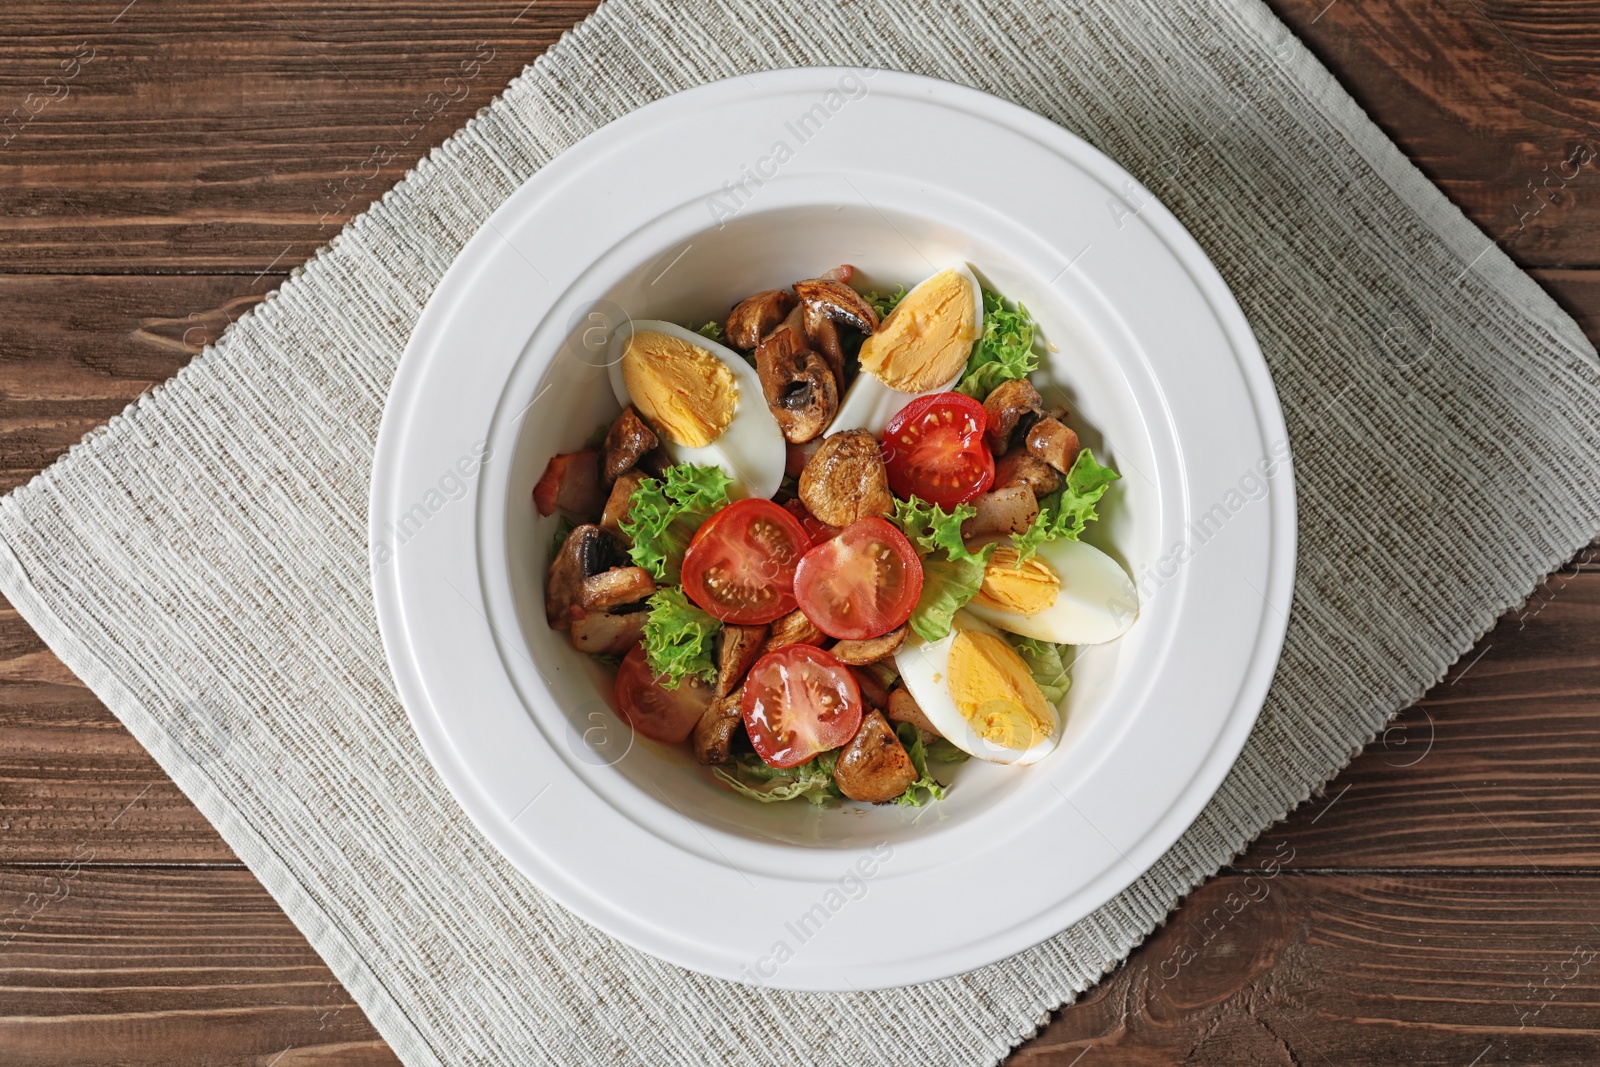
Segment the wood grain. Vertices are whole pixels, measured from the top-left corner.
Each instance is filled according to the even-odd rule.
[[[1592,1063],[1597,1045],[1600,876],[1600,644],[1600,551],[1544,585],[1328,788],[1192,897],[1128,962],[1011,1058],[1015,1064],[1390,1064]],[[265,5],[109,0],[64,6],[24,0],[0,23],[0,490],[23,483],[87,432],[179,368],[471,114],[594,4],[474,0],[452,6],[277,0]],[[0,607],[0,1064],[388,1064],[396,1060],[287,919],[148,755],[8,607]],[[1600,338],[1600,159],[1548,174],[1600,147],[1600,3],[1275,1],[1274,6],[1418,166]],[[6,119],[65,72],[61,61],[92,54],[35,115]]]
[[[1116,972],[1007,1061],[1016,1067],[1068,1067],[1081,1055],[1083,1067],[1186,1064],[1236,1067],[1276,1065],[1509,1064],[1591,1064],[1600,1041],[1600,934],[1595,930],[1593,882],[1518,874],[1491,879],[1480,876],[1294,873],[1301,857],[1287,851],[1277,874],[1226,875],[1207,884]]]
[[[1600,266],[1600,71],[1593,59],[1600,51],[1600,9],[1593,3],[1508,3],[1503,0],[1444,0],[1428,4],[1364,3],[1353,0],[1275,0],[1271,5],[1405,153],[1500,246],[1524,266],[1564,268]]]
[[[1263,835],[1246,859],[1270,853],[1281,841],[1295,847],[1308,862],[1324,868],[1529,868],[1594,871],[1600,863],[1600,766],[1589,755],[1600,751],[1600,570],[1600,545],[1592,545],[1543,583],[1525,605],[1509,615],[1420,702],[1403,713],[1347,769],[1326,795],[1309,803],[1289,821]]]
[[[113,417],[142,393],[170,377],[282,280],[282,276],[54,276],[0,274],[0,477],[0,491],[22,484],[97,426]]]
[[[367,1067],[398,1062],[336,980],[256,880],[244,870],[111,870],[92,866],[100,857],[87,845],[40,869],[0,869],[0,1062],[12,1067],[103,1064],[328,1065]]]
[[[530,60],[591,10],[594,4],[480,0],[452,5],[447,19],[433,5],[282,0],[263,6],[142,0],[113,22],[126,0],[74,5],[66,12],[34,1],[14,6],[0,58],[0,118],[55,93],[28,121],[0,128],[0,211],[0,271],[246,272],[297,265],[496,93]],[[1416,163],[1489,234],[1525,265],[1564,268],[1600,265],[1600,131],[1600,73],[1592,62],[1600,41],[1594,4],[1456,1],[1422,4],[1278,1],[1274,6]],[[70,81],[48,83],[82,44],[93,51]]]
[[[64,8],[37,2],[10,5],[0,53],[0,122],[17,107],[25,120],[0,127],[0,221],[0,270],[19,272],[256,272],[295,267],[496,95],[527,64],[596,4],[479,0],[449,5],[368,1],[332,5],[313,0],[274,0],[267,4],[141,0],[117,20],[128,0],[109,0]]]
[[[1466,1065],[1488,1048],[1480,1063],[1589,1063],[1600,1034],[1600,935],[1594,927],[1591,882],[1518,873],[1492,879],[1455,874],[1318,874],[1300,869],[1302,856],[1284,847],[1273,862],[1213,880],[1109,978],[1011,1059],[1017,1065],[1067,1065],[1089,1048],[1103,1064],[1389,1064],[1406,1061]],[[348,997],[257,883],[238,870],[110,870],[68,865],[0,872],[0,899],[19,902],[0,924],[0,1043],[7,1065],[332,1063],[362,1065],[394,1062]]]

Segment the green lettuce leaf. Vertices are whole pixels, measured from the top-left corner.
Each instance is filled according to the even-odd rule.
[[[1041,544],[1061,538],[1077,540],[1089,522],[1098,518],[1096,505],[1112,482],[1121,478],[1116,471],[1097,462],[1090,449],[1084,448],[1079,452],[1061,488],[1041,499],[1039,513],[1029,528],[1021,533],[1012,535],[1018,554],[1018,564],[1033,556]]]
[[[1008,379],[1026,378],[1039,366],[1039,355],[1034,350],[1034,325],[1031,316],[1023,306],[1008,307],[1004,298],[986,288],[983,292],[984,318],[983,333],[975,344],[964,375],[955,390],[981,401],[995,388]]]
[[[725,344],[725,334],[721,323],[713,319],[693,331],[719,344]]]
[[[936,762],[951,764],[961,763],[970,758],[968,753],[960,749],[946,739],[941,737],[926,746],[927,758]]]
[[[896,291],[886,296],[881,296],[875,291],[870,292],[865,296],[877,313],[880,319],[885,318],[904,297],[906,293],[904,286],[897,286]]]
[[[1067,646],[1045,641],[1011,635],[1011,643],[1026,664],[1045,699],[1053,705],[1058,705],[1070,688],[1071,680],[1063,653]]]
[[[809,761],[794,768],[782,769],[771,767],[752,752],[737,753],[726,765],[713,767],[714,776],[742,795],[761,802],[782,802],[801,798],[821,807],[830,799],[843,796],[832,780],[839,749],[820,754]]]
[[[635,564],[651,572],[658,583],[677,584],[684,553],[695,532],[709,516],[729,503],[727,489],[732,480],[719,467],[679,464],[668,468],[661,479],[644,479],[632,495],[627,516],[621,523],[621,529],[634,541],[629,555]]]
[[[906,750],[919,777],[895,801],[898,805],[920,807],[926,802],[945,800],[946,788],[928,773],[925,749],[917,728],[913,724],[901,722],[896,727],[896,735]],[[927,801],[923,799],[922,793],[927,793]]]
[[[909,621],[910,628],[925,641],[937,641],[948,635],[953,624],[953,615],[976,595],[981,587],[986,564],[980,559],[951,560],[939,554],[931,554],[923,559],[923,585],[921,594]]]
[[[714,639],[723,624],[690,602],[680,587],[663,587],[649,598],[649,615],[644,625],[643,642],[648,666],[665,689],[676,689],[685,677],[697,678],[708,683],[714,681],[717,673],[714,655]]]
[[[921,554],[944,551],[946,558],[952,561],[976,561],[986,564],[994,552],[994,545],[986,545],[976,553],[968,550],[961,536],[961,524],[976,514],[976,508],[969,504],[960,504],[951,512],[913,496],[906,500],[896,500],[893,520]]]
[[[912,630],[926,641],[940,640],[950,632],[954,613],[974,597],[981,587],[984,570],[997,546],[990,544],[975,552],[969,551],[960,535],[961,522],[975,514],[975,507],[963,504],[949,512],[914,496],[907,500],[897,500],[892,518],[923,557],[923,589],[910,620]]]

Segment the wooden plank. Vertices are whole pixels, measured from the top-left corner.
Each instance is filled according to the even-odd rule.
[[[0,1056],[9,1067],[104,1064],[131,1065],[337,1065],[365,1067],[398,1063],[357,1006],[253,876],[242,870],[109,870],[80,867],[70,855],[59,864],[28,870],[0,869]]]
[[[1600,49],[1600,6],[1593,2],[1505,4],[1479,0],[1446,0],[1426,4],[1333,0],[1270,0],[1270,4],[1415,164],[1503,248],[1525,266],[1568,268],[1600,264],[1600,75],[1593,58]]]
[[[90,863],[237,863],[230,849],[152,758],[80,681],[68,672],[10,606],[0,602],[0,768],[0,864],[54,864],[72,856]]]
[[[1295,872],[1303,858],[1286,849],[1274,865],[1216,879],[1194,894],[1175,917],[1114,973],[1007,1060],[1009,1067],[1069,1067],[1073,1064],[1164,1067],[1180,1063],[1238,1067],[1353,1064],[1592,1064],[1600,1038],[1600,936],[1592,921],[1600,884],[1595,877],[1312,875]]]
[[[334,7],[306,0],[242,9],[213,0],[186,6],[143,0],[113,23],[125,0],[101,0],[64,9],[41,0],[13,3],[0,61],[0,121],[19,107],[23,115],[0,133],[0,187],[8,190],[0,217],[0,271],[255,271],[296,265],[497,93],[511,77],[592,9],[594,4],[476,0],[454,6],[446,20],[431,5],[389,5],[370,0]],[[1466,0],[1429,5],[1280,0],[1274,5],[1389,134],[1489,234],[1530,267],[1600,266],[1600,156],[1585,164],[1585,150],[1600,153],[1600,77],[1589,58],[1600,45],[1595,5],[1482,5]],[[47,83],[82,45],[94,50],[70,81]]]
[[[595,7],[595,1],[476,0],[452,5],[446,17],[435,4],[362,1],[334,6],[315,0],[277,0],[268,5],[142,0],[117,19],[127,0],[98,0],[65,8],[45,0],[10,3],[0,61],[0,271],[139,272],[256,272],[295,267],[499,93],[518,72]]]
[[[5,387],[0,393],[0,492],[22,484],[148,389],[172,376],[191,358],[281,282],[283,276],[165,276],[56,277],[0,274],[0,369]]]
[[[1270,864],[1212,881],[1121,968],[1011,1058],[1016,1065],[1165,1064],[1473,1063],[1589,1064],[1600,1034],[1600,938],[1591,922],[1599,881],[1594,877],[1314,874],[1300,870],[1302,857],[1286,848]],[[67,866],[0,872],[0,1007],[0,1046],[14,1067],[62,1067],[96,1063],[181,1065],[240,1064],[299,1063],[390,1064],[371,1027],[260,886],[241,870],[80,870]]]
[[[1593,343],[1600,347],[1600,271],[1579,269],[1540,269],[1529,272],[1578,323]]]
[[[1526,604],[1506,617],[1420,703],[1407,710],[1350,765],[1328,789],[1258,841],[1244,862],[1266,855],[1283,843],[1297,849],[1307,864],[1328,868],[1436,868],[1595,869],[1600,858],[1600,653],[1594,635],[1600,627],[1600,546],[1597,542],[1540,585]]]

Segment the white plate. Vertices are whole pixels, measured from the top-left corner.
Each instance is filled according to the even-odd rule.
[[[1290,609],[1295,537],[1292,479],[1283,461],[1286,432],[1269,375],[1242,313],[1198,245],[1124,171],[1076,137],[1030,112],[968,88],[899,73],[796,68],[718,82],[645,106],[564,152],[508,199],[464,249],[425,309],[394,381],[379,437],[371,504],[372,569],[382,635],[400,694],[431,761],[476,824],[515,865],[565,907],[638,948],[704,973],[787,988],[838,991],[937,979],[996,961],[1050,937],[1124,889],[1177,839],[1212,795],[1246,740],[1274,671]],[[753,804],[714,784],[688,753],[629,738],[608,707],[604,674],[544,624],[541,589],[554,521],[537,518],[529,494],[549,455],[574,448],[617,409],[598,354],[617,315],[702,323],[748,293],[852,262],[868,287],[912,283],[953,258],[970,261],[986,284],[1027,305],[1056,349],[1046,373],[1089,445],[1124,473],[1090,539],[1124,562],[1144,592],[1142,616],[1122,640],[1079,653],[1062,748],[1032,769],[961,764],[948,801],[925,809]]]

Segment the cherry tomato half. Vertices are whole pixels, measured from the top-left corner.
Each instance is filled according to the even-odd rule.
[[[616,683],[616,698],[619,717],[640,735],[659,742],[676,744],[685,740],[692,732],[701,715],[714,697],[713,687],[692,678],[684,678],[676,689],[668,690],[657,682],[648,664],[643,646],[638,644],[629,652],[620,666]]]
[[[973,398],[958,393],[948,392],[921,397],[911,402],[888,422],[881,448],[891,489],[903,499],[912,495],[950,509],[987,491],[994,479],[994,460],[984,439],[987,421],[984,407]]]
[[[793,589],[795,567],[812,542],[803,527],[787,510],[769,500],[747,499],[737,501],[715,514],[700,527],[687,550],[682,568],[682,581],[686,595],[701,608],[721,621],[742,625],[770,623],[796,607]]]
[[[847,667],[829,653],[810,645],[788,645],[761,657],[750,670],[743,687],[741,713],[752,745],[759,756],[772,767],[787,768],[798,766],[820,753],[846,744],[860,727],[863,705],[858,683]]]
[[[856,520],[837,535],[811,549],[801,560],[794,579],[797,604],[814,625],[833,638],[860,640],[880,636],[908,620],[922,591],[923,573],[919,557],[901,531],[882,518],[870,517]]]

